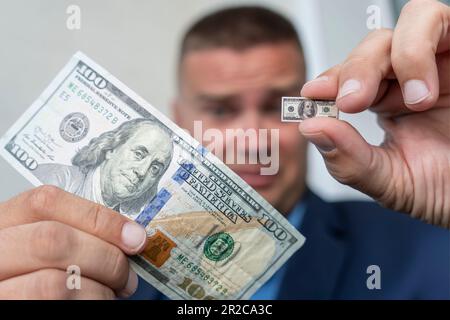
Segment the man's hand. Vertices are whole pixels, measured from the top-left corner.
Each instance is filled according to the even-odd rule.
[[[307,97],[337,99],[337,105],[342,111],[352,113],[360,112],[368,108],[377,113],[379,123],[385,132],[385,140],[381,146],[371,146],[346,122],[333,119],[313,118],[300,124],[300,130],[305,137],[317,146],[324,158],[329,171],[337,180],[369,195],[388,208],[409,213],[413,216],[434,224],[450,228],[450,11],[449,7],[437,1],[417,0],[408,3],[403,9],[395,30],[381,30],[371,33],[350,55],[343,63],[334,67],[304,86],[301,94]]]
[[[0,204],[0,299],[111,299],[117,296],[126,297],[134,293],[137,287],[137,275],[130,269],[126,254],[136,254],[145,247],[146,237],[145,230],[134,222],[107,208],[75,196],[55,187],[43,186],[27,192]],[[71,265],[77,265],[81,271],[81,289],[69,290],[66,285],[68,275],[65,270]]]

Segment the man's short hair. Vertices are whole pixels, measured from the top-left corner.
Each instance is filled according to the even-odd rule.
[[[234,7],[220,10],[203,17],[189,28],[183,37],[179,62],[189,52],[205,49],[222,48],[230,48],[236,50],[244,50],[258,45],[287,42],[291,42],[297,46],[302,53],[301,43],[298,34],[292,23],[287,19],[281,15],[269,9],[255,6],[244,6],[242,7]]]

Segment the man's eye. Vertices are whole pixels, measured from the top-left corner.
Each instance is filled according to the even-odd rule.
[[[275,107],[267,108],[265,111],[266,114],[279,114],[280,112],[280,107],[278,106]]]
[[[159,174],[161,169],[160,170],[160,166],[156,165],[151,165],[150,170],[151,174],[154,176],[158,175]]]
[[[145,157],[144,156],[143,152],[137,150],[137,151],[134,152],[136,159],[141,160]]]
[[[275,102],[268,104],[264,106],[262,111],[266,114],[279,114],[280,112],[280,105]]]
[[[213,116],[219,118],[227,117],[228,116],[233,115],[234,112],[235,111],[228,107],[217,106],[213,107],[207,108],[207,111]]]

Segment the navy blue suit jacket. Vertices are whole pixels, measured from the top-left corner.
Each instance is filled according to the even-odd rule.
[[[303,247],[287,261],[287,269],[281,287],[278,299],[450,299],[450,232],[442,228],[432,226],[411,218],[405,214],[390,211],[370,202],[348,202],[326,203],[309,191],[306,196],[307,209],[300,231],[307,239]],[[369,290],[366,283],[369,275],[366,268],[371,265],[380,266],[381,276],[381,289]],[[154,289],[141,280],[139,289],[134,298],[142,299],[149,298],[162,298]]]

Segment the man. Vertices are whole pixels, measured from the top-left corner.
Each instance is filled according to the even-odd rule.
[[[33,173],[44,184],[54,185],[74,194],[114,209],[133,218],[142,211],[142,210],[156,194],[159,180],[167,169],[172,158],[173,149],[170,132],[153,119],[135,119],[124,123],[114,130],[102,133],[99,137],[92,139],[89,144],[80,150],[72,160],[73,166],[68,166],[56,164],[48,164],[40,165]]]
[[[182,44],[179,66],[179,94],[173,107],[176,123],[192,132],[194,121],[202,121],[203,128],[217,128],[223,131],[230,128],[259,129],[279,128],[279,170],[276,175],[264,176],[260,174],[261,165],[230,164],[231,168],[260,193],[290,220],[307,238],[305,245],[288,262],[254,297],[263,299],[334,298],[450,298],[449,276],[450,272],[450,239],[448,231],[413,220],[402,214],[390,212],[372,203],[346,202],[335,204],[325,203],[305,188],[306,140],[298,133],[296,124],[280,123],[280,102],[282,96],[298,95],[305,78],[305,65],[298,37],[293,27],[283,17],[264,9],[250,7],[224,10],[203,18],[188,30]],[[310,119],[301,124],[300,131],[320,148],[332,174],[344,183],[350,184],[376,198],[385,206],[415,215],[428,215],[426,207],[434,205],[443,207],[433,211],[436,216],[428,221],[448,225],[443,216],[449,205],[445,195],[436,192],[432,200],[421,200],[427,182],[410,178],[402,165],[410,156],[398,157],[405,134],[414,136],[415,150],[422,152],[422,146],[434,153],[442,153],[444,166],[437,164],[427,171],[427,175],[440,174],[449,175],[442,169],[448,168],[450,134],[433,136],[433,130],[444,130],[443,126],[433,121],[421,124],[422,132],[415,132],[415,126],[426,117],[422,112],[409,126],[404,118],[394,120],[383,115],[391,121],[405,122],[405,131],[400,139],[393,131],[402,129],[385,129],[391,136],[384,150],[372,148],[376,158],[370,163],[369,146],[344,122],[332,119]],[[390,44],[388,31],[384,30],[370,35],[355,51],[338,73],[335,68],[326,73],[328,79],[320,79],[307,84],[303,89],[303,95],[326,99],[337,99],[338,106],[345,111],[362,111],[365,106],[372,104],[368,96],[375,100],[377,85],[375,75],[386,74],[372,71],[391,62],[385,52]],[[366,99],[355,102],[344,100],[351,98],[353,87],[344,84],[338,97],[338,82],[357,76],[369,82],[364,86]],[[373,265],[379,266],[382,282],[380,290],[370,290],[368,269]],[[378,97],[376,102],[395,104],[395,112],[409,113],[402,99],[391,101],[382,100]],[[429,138],[438,140],[435,147],[420,137],[428,127]],[[304,104],[304,114],[308,119],[314,112],[313,106]],[[338,145],[330,150],[323,135]],[[395,85],[387,90],[382,83],[380,95],[396,89]],[[401,29],[405,14],[411,14],[408,7],[399,22]],[[432,6],[449,11],[447,7],[431,2]],[[393,153],[388,156],[398,162],[392,164],[384,153]],[[436,110],[448,116],[450,109]],[[419,175],[419,164],[415,164],[415,174]],[[347,138],[356,145],[346,144]],[[395,194],[398,203],[391,202]],[[411,180],[416,191],[411,191]],[[419,261],[427,261],[426,267]],[[385,112],[389,105],[383,105]],[[390,165],[398,166],[391,170]]]
[[[300,103],[302,104],[300,108],[299,109],[299,114],[301,119],[304,120],[309,118],[313,118],[316,115],[317,109],[314,102],[310,100],[306,100],[306,101]]]
[[[280,95],[297,94],[304,80],[304,64],[297,36],[291,25],[277,15],[260,9],[246,8],[211,15],[202,20],[187,34],[180,61],[179,96],[174,106],[175,118],[181,126],[192,129],[192,119],[201,119],[205,128],[280,128],[280,170],[274,176],[260,176],[259,166],[231,165],[233,169],[285,215],[307,238],[305,245],[254,297],[259,298],[337,298],[449,298],[449,233],[445,229],[430,226],[399,213],[383,209],[372,203],[324,203],[305,188],[305,155],[306,141],[298,132],[297,125],[279,122]],[[447,131],[449,83],[443,75],[448,75],[448,39],[449,7],[434,1],[413,1],[404,8],[395,31],[380,31],[370,35],[345,63],[330,70],[322,77],[304,86],[302,95],[334,99],[339,93],[338,104],[342,110],[357,112],[385,97],[374,110],[386,118],[387,141],[383,147],[375,148],[364,143],[345,122],[329,119],[308,119],[300,125],[301,133],[321,150],[330,172],[340,180],[366,192],[384,205],[448,227],[449,210],[448,187],[448,155],[450,135]],[[40,187],[0,204],[0,237],[0,298],[111,298],[116,295],[129,296],[137,288],[137,278],[129,268],[125,255],[141,252],[145,246],[145,231],[111,210],[54,188]],[[82,290],[67,291],[65,267],[75,263],[82,269]],[[142,282],[137,298],[158,298],[157,292]],[[250,22],[253,27],[244,32],[244,26]],[[415,167],[414,177],[407,169]],[[376,269],[382,273],[370,275]]]

